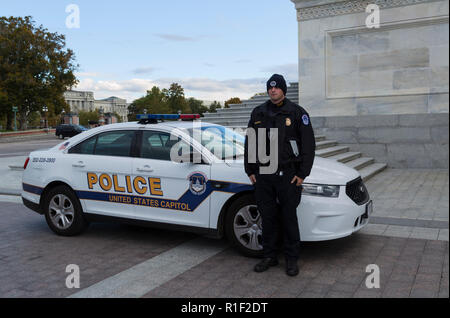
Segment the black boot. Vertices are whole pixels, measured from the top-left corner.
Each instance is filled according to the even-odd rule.
[[[286,259],[286,274],[289,276],[294,276],[298,275],[299,271],[297,263],[297,259]]]
[[[275,258],[265,258],[257,264],[255,265],[254,270],[256,272],[263,272],[269,269],[269,267],[275,266],[278,265],[278,260]]]

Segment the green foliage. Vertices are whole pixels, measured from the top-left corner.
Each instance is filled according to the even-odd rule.
[[[41,112],[44,105],[48,108],[48,117],[53,118],[67,106],[64,99],[63,94],[68,88],[78,84],[74,72],[78,66],[73,64],[75,59],[73,51],[69,49],[65,50],[65,36],[57,33],[51,33],[41,25],[37,27],[31,17],[0,17],[0,114],[7,114],[7,127],[12,127],[13,114],[11,110],[12,106],[16,106],[20,109],[17,115],[20,128],[25,128],[30,115],[37,110]]]
[[[79,111],[78,113],[80,126],[81,125],[88,127],[89,125],[89,121],[97,121],[99,120],[99,116],[98,111]]]
[[[147,95],[141,98],[137,99],[132,102],[128,108],[129,111],[128,118],[129,121],[136,121],[136,114],[144,114],[144,108],[149,114],[166,113],[172,113],[168,103],[166,95],[157,87],[155,86],[149,91],[147,91]]]
[[[187,102],[184,95],[184,89],[177,83],[172,83],[169,89],[163,89],[162,92],[165,96],[168,105],[170,109],[171,113],[178,113],[179,110],[183,113],[190,113],[191,111]]]
[[[222,108],[221,104],[220,103],[220,102],[215,101],[210,105],[209,109],[210,107],[210,112],[212,113],[216,113],[218,108]]]
[[[205,112],[209,111],[208,107],[204,105],[203,106],[203,101],[195,99],[196,98],[189,98],[187,101],[187,103],[190,109],[193,114],[200,114],[202,117]]]
[[[224,108],[230,108],[229,104],[240,104],[242,103],[240,99],[241,98],[235,97],[233,98],[231,98],[225,102]]]

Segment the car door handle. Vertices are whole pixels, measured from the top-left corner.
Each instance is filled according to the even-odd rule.
[[[85,165],[83,161],[78,161],[77,163],[73,163],[72,166],[75,167],[81,167],[79,168],[85,167]]]
[[[142,172],[152,172],[154,171],[150,166],[146,165],[145,166],[137,168],[137,171]]]

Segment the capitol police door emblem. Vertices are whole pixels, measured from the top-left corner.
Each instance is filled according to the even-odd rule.
[[[206,190],[207,178],[202,172],[192,172],[188,177],[189,182],[190,180],[190,191],[195,195],[199,195],[203,194]]]

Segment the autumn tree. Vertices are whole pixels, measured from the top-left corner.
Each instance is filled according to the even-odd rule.
[[[7,128],[12,129],[13,114],[12,107],[18,106],[18,119],[20,128],[25,128],[27,120],[32,113],[38,111],[42,113],[43,105],[48,107],[48,117],[54,117],[64,109],[69,110],[62,94],[68,89],[77,84],[74,72],[78,66],[73,63],[75,58],[73,50],[66,49],[65,36],[57,33],[51,33],[41,25],[37,27],[31,17],[0,17],[0,114],[7,116]]]
[[[242,103],[240,99],[241,98],[235,97],[233,98],[228,99],[230,100],[225,101],[224,108],[230,108],[230,106],[228,105],[235,104],[240,104]]]

